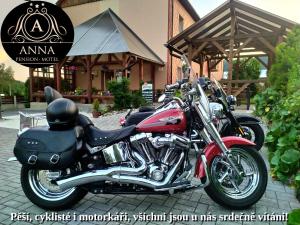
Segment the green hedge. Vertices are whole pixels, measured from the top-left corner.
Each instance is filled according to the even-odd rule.
[[[298,194],[300,191],[300,28],[297,27],[288,35],[287,40],[276,47],[276,59],[271,68],[268,75],[268,83],[270,87],[261,93],[255,96],[255,114],[266,119],[270,126],[266,139],[266,145],[268,149],[272,175],[276,179],[294,186],[298,189]]]

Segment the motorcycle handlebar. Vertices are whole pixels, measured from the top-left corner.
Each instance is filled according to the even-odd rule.
[[[180,87],[180,85],[177,81],[176,83],[168,85],[166,85],[166,89],[168,90],[179,89]]]

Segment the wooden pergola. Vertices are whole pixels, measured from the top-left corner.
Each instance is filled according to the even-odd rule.
[[[232,80],[233,60],[235,59],[239,62],[240,58],[247,58],[246,61],[254,57],[264,66],[269,69],[275,57],[275,47],[286,38],[287,33],[291,31],[296,24],[295,22],[291,21],[237,0],[229,0],[220,6],[181,33],[169,40],[168,46],[174,56],[178,53],[187,55],[189,60],[200,64],[200,75],[202,75],[204,62],[207,62],[208,76],[210,77],[211,73],[210,70],[223,60],[227,60],[229,64],[228,73],[227,86],[227,90],[230,94],[234,83],[244,84],[239,88],[235,94],[236,96],[242,92],[248,85],[254,82],[264,82],[265,79],[254,81],[242,81]],[[268,56],[268,63],[266,63],[259,57]],[[237,72],[239,67],[237,62]]]
[[[155,66],[164,66],[164,63],[156,53],[144,43],[142,39],[124,22],[110,9],[107,10],[75,27],[75,33],[74,44],[66,57],[58,63],[54,65],[53,72],[53,78],[49,79],[45,82],[43,80],[43,86],[52,84],[59,92],[62,91],[62,72],[66,71],[66,68],[79,68],[83,71],[84,80],[87,84],[86,93],[78,95],[72,94],[67,94],[63,93],[64,97],[90,103],[96,98],[105,101],[112,100],[113,96],[101,96],[92,93],[93,85],[94,72],[102,70],[102,68],[117,67],[119,72],[121,71],[124,77],[128,77],[129,72],[132,67],[138,66],[138,73],[133,79],[138,79],[140,84],[144,79],[146,64],[150,65],[150,70],[147,71],[150,75],[153,85],[153,89],[155,89]],[[34,77],[34,72],[36,69],[30,68],[29,74],[30,76],[30,90],[31,102],[33,98],[40,99],[44,97],[43,91],[33,92],[34,82],[41,77]],[[78,71],[73,71],[72,80],[76,81],[79,77]],[[101,74],[101,84],[103,85],[105,81],[105,74]],[[76,87],[71,88],[73,91]]]

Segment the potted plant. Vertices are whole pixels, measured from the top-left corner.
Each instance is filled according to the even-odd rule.
[[[98,118],[101,114],[100,110],[99,112],[100,104],[98,99],[95,99],[93,102],[93,110],[92,112],[93,118]]]

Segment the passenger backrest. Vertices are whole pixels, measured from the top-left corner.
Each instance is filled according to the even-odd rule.
[[[50,86],[46,86],[44,89],[44,93],[45,99],[47,103],[48,104],[49,104],[56,99],[63,98],[63,96],[57,91],[51,87]]]

